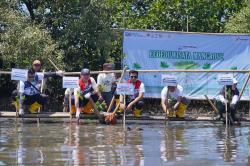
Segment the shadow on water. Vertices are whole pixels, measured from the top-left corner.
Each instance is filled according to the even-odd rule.
[[[163,122],[147,122],[137,123],[134,122],[127,124],[131,130],[124,132],[122,125],[109,126],[101,125],[92,121],[83,121],[80,126],[75,123],[41,121],[39,126],[33,121],[26,120],[22,122],[15,123],[15,120],[0,119],[0,165],[91,165],[187,165],[250,165],[250,125],[244,122],[241,127],[229,127],[227,130],[221,123],[197,122],[168,122],[165,126]]]

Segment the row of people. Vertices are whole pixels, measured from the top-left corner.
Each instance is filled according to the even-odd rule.
[[[64,104],[64,111],[68,111],[69,105],[69,99],[70,93],[76,110],[76,117],[80,117],[80,114],[89,103],[89,99],[92,98],[95,102],[104,100],[108,106],[109,105],[114,94],[115,90],[116,83],[118,82],[120,75],[112,73],[102,73],[98,75],[97,80],[97,84],[93,77],[90,77],[90,70],[86,68],[81,70],[80,78],[78,84],[78,88],[72,89],[66,89],[65,93]],[[31,105],[35,103],[38,105],[36,108],[40,105],[44,105],[48,96],[41,94],[40,90],[41,82],[37,74],[40,70],[41,66],[41,62],[37,60],[33,62],[33,68],[28,71],[28,80],[24,82],[20,81],[18,90],[19,102],[19,113],[21,116],[24,112],[23,109],[23,105]],[[184,117],[186,109],[190,101],[185,97],[183,95],[183,87],[177,83],[175,84],[166,86],[162,89],[161,94],[161,105],[164,112],[170,117],[176,116],[180,118]],[[134,70],[129,70],[129,77],[128,81],[122,80],[125,82],[132,83],[134,86],[134,95],[130,96],[126,98],[126,103],[123,103],[123,99],[120,99],[120,108],[132,111],[136,117],[140,117],[142,108],[144,104],[143,99],[145,93],[145,89],[144,85],[142,81],[138,79],[138,72]],[[223,114],[225,111],[225,106],[228,105],[229,110],[231,117],[235,122],[237,120],[235,116],[236,108],[239,98],[239,92],[237,88],[237,81],[235,78],[232,86],[226,86],[220,91],[218,106],[220,113],[219,119],[223,118]],[[44,77],[56,76],[56,75],[60,76],[64,75],[62,71],[58,71],[54,73],[45,73]],[[103,66],[103,71],[113,70],[113,65],[109,63],[105,63]],[[87,108],[85,108],[86,112]]]
[[[80,79],[78,83],[78,88],[70,89],[66,89],[65,93],[64,106],[64,110],[68,110],[69,104],[69,95],[73,96],[71,103],[75,103],[76,111],[76,117],[78,118],[81,112],[88,112],[89,107],[85,107],[89,104],[90,97],[95,102],[104,100],[108,106],[109,105],[113,96],[115,92],[115,87],[117,82],[119,78],[112,73],[103,73],[98,75],[97,80],[97,84],[93,77],[90,77],[90,73],[89,69],[81,69]],[[138,78],[138,72],[133,70],[129,72],[129,79],[127,82],[134,84],[134,95],[127,97],[126,104],[127,105],[125,108],[125,103],[122,103],[123,100],[121,98],[121,109],[125,109],[133,112],[136,117],[140,116],[140,112],[144,104],[143,98],[145,91],[144,85]],[[110,70],[110,67],[106,68],[109,64],[104,64],[104,70]]]
[[[98,75],[97,80],[97,84],[93,77],[90,77],[90,70],[85,68],[81,70],[80,78],[78,84],[78,88],[70,89],[66,89],[65,93],[64,104],[64,111],[68,111],[69,103],[69,95],[71,94],[74,105],[76,110],[76,117],[79,117],[82,110],[87,109],[84,111],[88,111],[87,104],[89,107],[89,99],[92,98],[95,102],[104,100],[107,105],[109,105],[113,95],[114,95],[115,89],[116,84],[119,78],[119,74],[107,73],[102,73]],[[30,105],[29,112],[34,113],[40,106],[45,104],[48,97],[40,92],[41,84],[41,80],[39,77],[38,73],[40,70],[41,65],[40,61],[37,60],[33,62],[33,68],[28,70],[28,80],[19,82],[17,90],[13,94],[15,101],[17,109],[19,109],[19,114],[23,116],[24,112],[23,105]],[[130,71],[129,74],[130,79],[126,82],[132,83],[134,86],[135,95],[129,96],[126,101],[127,103],[126,109],[124,103],[121,104],[121,108],[128,110],[136,110],[137,115],[140,116],[140,112],[143,106],[143,98],[145,91],[144,85],[138,78],[138,71]],[[44,73],[44,77],[49,77],[57,75],[62,76],[63,71],[59,71],[54,73]],[[103,66],[103,70],[106,71],[113,69],[112,64],[106,63]],[[125,82],[125,80],[122,81]]]

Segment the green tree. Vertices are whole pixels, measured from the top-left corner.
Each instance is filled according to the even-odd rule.
[[[110,28],[110,13],[109,8],[102,3],[102,1],[94,0],[74,0],[70,1],[66,0],[54,1],[47,0],[39,1],[21,0],[21,3],[27,7],[30,17],[34,23],[38,22],[43,24],[45,29],[49,31],[53,39],[59,42],[59,47],[63,52],[64,55],[63,60],[67,66],[66,67],[68,71],[75,71],[80,69],[84,66],[93,69],[99,69],[100,64],[106,61],[111,61],[115,59],[116,54],[114,51],[114,46],[116,43],[116,36]]]
[[[250,33],[250,1],[248,0],[247,6],[243,8],[240,12],[236,13],[232,16],[231,16],[229,20],[226,24],[225,28],[225,32],[236,33]]]
[[[141,29],[163,30],[176,31],[187,31],[187,21],[188,19],[189,31],[196,32],[223,32],[225,23],[228,19],[231,14],[238,11],[242,8],[244,0],[219,0],[215,1],[205,0],[207,1],[201,0],[141,0],[134,1],[126,0],[108,0],[108,4],[113,8],[112,26],[120,28]]]
[[[5,1],[0,3],[0,11],[1,9],[0,18],[1,22],[0,23],[0,34],[1,32],[0,41],[0,52],[1,58],[4,62],[2,67],[6,70],[14,66],[22,68],[28,68],[31,64],[32,60],[39,59],[46,63],[49,56],[56,62],[60,62],[62,58],[62,54],[59,50],[57,45],[50,36],[46,30],[42,30],[41,26],[33,24],[30,20],[17,9],[18,8],[15,3],[8,3]]]

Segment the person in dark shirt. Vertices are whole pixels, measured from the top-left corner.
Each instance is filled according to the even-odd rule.
[[[234,77],[233,81],[233,85],[224,86],[221,90],[219,96],[219,101],[217,105],[219,110],[219,115],[218,120],[224,119],[223,118],[223,113],[227,112],[226,111],[225,107],[227,103],[228,113],[230,113],[231,118],[234,122],[239,120],[235,117],[236,111],[236,107],[238,103],[239,99],[239,90],[237,88],[237,84],[238,82]]]

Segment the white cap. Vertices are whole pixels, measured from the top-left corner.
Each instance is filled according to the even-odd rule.
[[[233,78],[233,84],[237,84],[238,82],[236,78]]]

